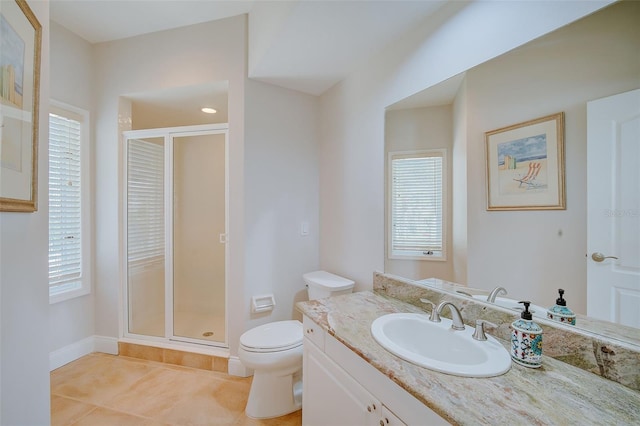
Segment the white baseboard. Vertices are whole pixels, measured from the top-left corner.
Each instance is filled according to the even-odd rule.
[[[118,354],[118,339],[116,338],[101,336],[91,336],[71,344],[50,353],[50,372],[58,368],[93,352],[101,352],[116,355]]]
[[[94,345],[93,352],[98,352],[105,353],[113,355],[118,355],[119,351],[118,344],[119,339],[118,338],[103,336],[93,336],[94,340]]]
[[[228,363],[228,374],[233,376],[244,377],[248,377],[253,375],[253,370],[245,367],[241,362],[238,357],[230,356]]]

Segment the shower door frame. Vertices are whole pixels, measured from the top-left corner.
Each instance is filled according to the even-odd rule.
[[[139,341],[154,342],[170,346],[174,343],[194,345],[228,350],[229,346],[228,332],[229,328],[228,321],[228,279],[230,263],[229,252],[229,138],[228,123],[139,130],[131,130],[122,132],[122,209],[121,244],[122,248],[121,287],[121,329],[120,336],[131,341]],[[174,198],[173,189],[173,155],[174,139],[192,136],[218,135],[223,134],[225,138],[225,194],[225,218],[224,233],[220,237],[220,242],[225,244],[225,277],[224,282],[225,290],[225,302],[224,323],[225,335],[224,342],[220,342],[174,335],[173,264],[173,202]],[[128,209],[127,199],[128,159],[128,139],[147,139],[149,138],[164,138],[164,190],[165,266],[164,281],[165,298],[164,302],[165,308],[164,336],[153,336],[133,333],[129,332],[129,302],[127,213]]]

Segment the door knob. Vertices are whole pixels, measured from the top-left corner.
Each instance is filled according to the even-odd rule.
[[[599,252],[594,252],[591,257],[596,262],[601,262],[609,258],[614,259],[618,259],[618,257],[612,256],[606,256],[603,254]]]

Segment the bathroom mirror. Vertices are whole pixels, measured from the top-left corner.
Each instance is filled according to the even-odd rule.
[[[640,33],[637,23],[640,18],[640,6],[634,2],[619,2],[493,59],[389,107],[385,119],[385,160],[389,152],[443,148],[448,152],[448,186],[445,199],[444,231],[447,256],[445,261],[389,259],[385,243],[385,272],[415,280],[435,277],[489,292],[499,286],[508,289],[508,298],[529,300],[544,307],[552,306],[558,296],[558,288],[564,288],[568,306],[578,314],[587,314],[587,265],[591,260],[587,245],[587,181],[592,172],[587,167],[587,102],[640,88]],[[486,211],[486,183],[485,132],[528,121],[559,112],[565,112],[566,210],[510,211]],[[610,333],[607,322],[584,317],[575,326],[594,332]],[[640,217],[637,198],[628,202],[631,207],[625,211],[634,221]],[[640,329],[637,334],[632,331],[622,338],[640,343]],[[630,244],[640,246],[640,236],[631,235]],[[598,250],[608,255],[608,246]]]

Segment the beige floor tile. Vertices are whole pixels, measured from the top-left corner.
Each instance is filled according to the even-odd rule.
[[[187,396],[192,389],[200,384],[199,375],[187,370],[178,370],[166,368],[159,368],[140,379],[128,389],[117,396],[106,404],[109,408],[141,416],[158,419],[162,417],[179,402]]]
[[[162,424],[151,420],[104,408],[99,407],[94,410],[74,423],[73,426],[153,426]]]
[[[177,365],[207,370],[212,370],[213,364],[213,357],[208,355],[198,354],[166,349],[164,351],[164,362]]]
[[[186,390],[183,398],[167,411],[163,418],[166,422],[177,425],[233,425],[243,413],[245,407],[250,385],[250,381],[234,381],[215,379],[206,380],[202,375],[198,375],[198,380]]]
[[[161,362],[163,361],[164,349],[156,347],[141,345],[119,342],[119,354],[123,356]]]
[[[68,398],[55,395],[52,395],[51,400],[51,426],[64,426],[69,425],[81,418],[92,410],[96,408],[95,405],[73,400]]]
[[[301,426],[301,411],[275,419],[259,420],[247,418],[244,411],[251,384],[251,378],[233,377],[223,373],[125,357],[102,354],[91,354],[51,372],[52,407],[52,425],[97,426],[128,425],[143,426],[160,425],[185,426],[193,425],[204,426],[241,425],[254,426]]]
[[[55,395],[64,396],[98,405],[103,405],[132,386],[135,382],[158,367],[148,364],[119,359],[117,356],[109,357],[86,356],[73,363],[67,365],[53,372],[51,376],[51,393]]]
[[[271,419],[253,419],[249,418],[244,414],[237,419],[235,425],[240,426],[300,426],[302,423],[302,411],[298,410],[285,416],[280,417]]]
[[[226,358],[216,357],[212,357],[213,359],[213,364],[212,369],[215,371],[222,372],[226,373],[228,370],[228,359]]]

